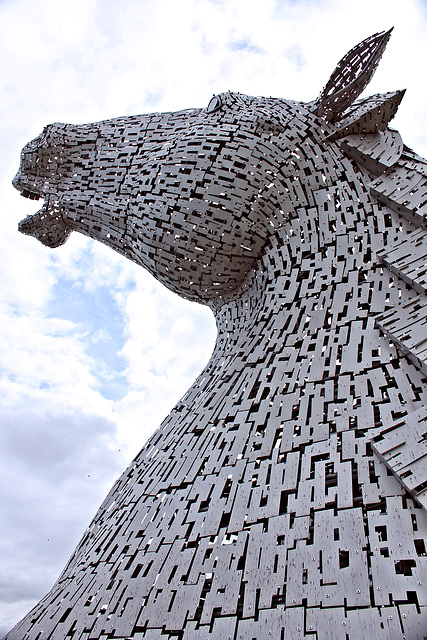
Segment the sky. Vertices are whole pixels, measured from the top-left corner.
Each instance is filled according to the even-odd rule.
[[[309,101],[318,96],[341,57],[353,46],[375,32],[396,27],[379,67],[364,96],[404,88],[408,90],[392,126],[399,130],[406,144],[427,158],[427,87],[424,80],[427,51],[427,0],[149,0],[0,0],[0,283],[0,519],[0,638],[50,589],[110,487],[204,367],[212,351],[216,332],[211,312],[204,307],[181,299],[157,283],[152,276],[106,247],[74,232],[65,245],[53,251],[17,231],[18,221],[39,209],[37,202],[23,199],[10,183],[19,166],[20,149],[52,121],[80,124],[119,116],[206,106],[213,94],[229,90],[250,94]]]

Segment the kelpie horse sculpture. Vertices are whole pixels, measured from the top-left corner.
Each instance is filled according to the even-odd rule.
[[[345,55],[318,99],[310,103],[226,93],[213,97],[206,109],[121,118],[80,126],[54,123],[23,149],[21,168],[13,183],[25,197],[46,199],[41,211],[20,223],[20,230],[53,248],[62,244],[73,229],[97,239],[146,268],[170,289],[187,298],[209,305],[217,317],[218,337],[212,358],[204,371],[113,487],[52,590],[6,638],[10,639],[139,640],[263,639],[423,639],[427,629],[425,575],[426,483],[421,473],[425,463],[427,345],[426,260],[427,162],[403,145],[400,135],[388,127],[404,93],[399,91],[357,101],[372,75],[389,38],[389,31],[370,37]]]

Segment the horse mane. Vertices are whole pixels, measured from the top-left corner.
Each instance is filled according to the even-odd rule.
[[[405,301],[391,307],[374,318],[377,328],[388,337],[402,355],[407,358],[427,376],[427,161],[405,145],[397,131],[386,129],[375,132],[355,131],[360,125],[360,118],[351,132],[339,138],[338,143],[343,153],[357,164],[360,171],[364,173],[366,186],[374,203],[385,210],[386,218],[396,214],[409,221],[409,225],[401,225],[398,238],[385,239],[384,246],[376,251],[376,260],[384,269],[404,282],[409,289]],[[422,470],[425,465],[425,457],[419,444],[426,436],[427,407],[403,416],[398,416],[391,425],[378,429],[371,441],[372,448],[398,478],[403,485],[421,504],[425,503],[427,481]],[[360,114],[368,110],[382,123],[387,103],[391,114],[401,91],[367,99],[354,106],[351,112]],[[372,103],[377,103],[380,108],[376,111],[369,108]]]
[[[410,224],[400,224],[400,231],[392,236],[391,221],[389,231],[385,228],[383,246],[375,251],[374,260],[384,271],[384,277],[389,271],[389,281],[395,276],[406,284],[407,291],[402,302],[374,315],[376,326],[423,374],[427,374],[427,161],[405,145],[399,133],[388,126],[397,111],[405,91],[396,91],[356,100],[369,83],[389,40],[392,30],[375,34],[354,47],[340,61],[319,97],[307,106],[312,111],[326,121],[328,132],[326,141],[335,141],[343,152],[363,175],[363,181],[374,205],[383,209],[385,222],[397,214]],[[378,428],[371,441],[372,448],[405,487],[421,504],[425,503],[427,484],[424,471],[425,459],[419,445],[426,436],[427,407],[403,416],[397,416],[394,422],[386,428]]]

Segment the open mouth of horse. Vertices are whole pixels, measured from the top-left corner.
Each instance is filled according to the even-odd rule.
[[[42,193],[38,190],[29,188],[27,185],[22,185],[19,174],[14,180],[13,184],[19,191],[22,196],[31,200],[45,200],[43,206],[36,213],[29,215],[18,223],[18,230],[23,234],[35,237],[45,245],[53,248],[59,246],[65,242],[71,232],[64,220],[57,196],[46,193]]]

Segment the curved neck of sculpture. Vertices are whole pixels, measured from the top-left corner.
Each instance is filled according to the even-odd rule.
[[[310,215],[303,212],[276,232],[270,239],[258,264],[258,268],[248,275],[238,294],[214,310],[218,327],[216,353],[222,352],[223,368],[232,367],[234,358],[241,358],[248,366],[261,360],[272,366],[275,361],[280,362],[280,369],[292,371],[292,378],[301,382],[309,370],[316,371],[316,360],[322,365],[322,378],[337,375],[341,370],[339,352],[350,340],[357,341],[368,323],[371,331],[374,326],[373,312],[382,312],[387,304],[400,301],[398,289],[392,285],[386,292],[378,288],[378,272],[371,249],[377,230],[378,218],[384,217],[379,210],[365,203],[364,218],[353,229],[324,230],[324,243],[318,241],[322,234],[307,232]],[[339,336],[340,347],[334,360],[325,366],[326,355],[323,344],[331,334]],[[351,334],[352,327],[357,325],[358,329]],[[294,374],[298,368],[301,374]],[[297,354],[298,365],[294,360]]]

